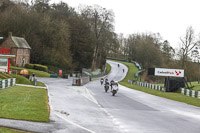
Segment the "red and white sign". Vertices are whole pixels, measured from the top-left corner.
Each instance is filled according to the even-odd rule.
[[[182,69],[173,69],[159,68],[155,68],[155,75],[158,76],[165,76],[180,77],[184,77],[184,70]]]
[[[62,76],[62,70],[59,70],[59,76]]]

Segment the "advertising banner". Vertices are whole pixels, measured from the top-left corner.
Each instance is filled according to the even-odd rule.
[[[184,77],[184,70],[182,69],[173,69],[159,68],[155,68],[155,75],[158,76],[167,76],[171,77],[169,76],[174,77]]]

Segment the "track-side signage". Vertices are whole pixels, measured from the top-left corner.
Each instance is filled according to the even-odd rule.
[[[154,75],[159,76],[165,76],[180,77],[184,77],[184,70],[182,69],[173,69],[159,68],[155,68],[155,71]]]

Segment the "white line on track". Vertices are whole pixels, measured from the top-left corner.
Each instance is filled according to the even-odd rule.
[[[61,115],[55,112],[51,103],[51,99],[49,99],[49,105],[52,112],[53,110],[53,113],[67,122],[82,129],[87,131],[91,133],[95,133],[95,132],[82,126],[75,123],[67,119]],[[48,98],[49,96],[49,91],[48,90],[49,90],[47,85],[46,84],[47,89],[48,93]]]
[[[82,129],[87,131],[91,133],[95,133],[95,132],[91,130],[77,124],[65,118],[59,114],[55,112],[54,112],[57,116],[63,119],[69,123]]]

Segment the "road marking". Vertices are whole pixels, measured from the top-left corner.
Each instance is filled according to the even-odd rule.
[[[200,115],[189,112],[177,110],[170,110],[178,114],[186,116],[191,117],[198,119],[200,119]]]
[[[49,103],[50,109],[52,112],[53,113],[64,120],[73,125],[78,127],[91,133],[95,133],[95,132],[82,126],[75,123],[65,118],[59,114],[55,112],[55,109],[54,111],[53,107],[51,103],[51,99],[49,98]],[[48,96],[49,97],[50,97],[48,86],[48,85],[45,84],[47,88]]]
[[[19,84],[15,84],[18,86],[24,86],[29,87],[40,88],[47,89],[47,87],[37,86],[31,85]]]
[[[91,133],[95,133],[95,132],[91,130],[77,124],[65,118],[59,114],[54,111],[55,114],[59,117],[63,119],[69,123],[78,127]]]

